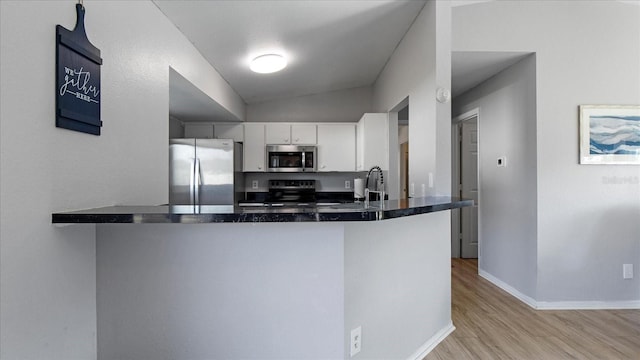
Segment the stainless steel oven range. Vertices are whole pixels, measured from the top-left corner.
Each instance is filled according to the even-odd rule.
[[[269,191],[265,203],[271,206],[314,206],[316,202],[315,184],[315,180],[269,180]]]

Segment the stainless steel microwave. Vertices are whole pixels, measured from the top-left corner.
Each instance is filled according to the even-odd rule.
[[[317,147],[309,145],[266,145],[266,154],[267,172],[317,172]]]

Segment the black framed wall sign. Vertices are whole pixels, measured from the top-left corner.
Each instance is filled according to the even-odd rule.
[[[87,37],[84,25],[84,18],[85,10],[83,4],[76,4],[77,21],[75,28],[71,31],[59,25],[56,26],[56,126],[58,127],[100,136],[102,124],[100,113],[100,68],[102,61],[100,54],[100,50],[91,44]]]

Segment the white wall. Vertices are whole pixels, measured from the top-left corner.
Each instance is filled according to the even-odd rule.
[[[169,138],[183,138],[184,136],[184,127],[182,123],[179,119],[170,116],[169,119]]]
[[[97,230],[98,266],[98,333],[99,359],[152,359],[156,360],[193,359],[341,359],[343,354],[344,314],[344,225],[339,223],[278,223],[233,224],[201,224],[99,225]]]
[[[0,87],[0,196],[2,200],[0,207],[0,357],[4,359],[96,359],[96,255],[94,226],[52,227],[51,212],[116,204],[159,204],[167,201],[168,78],[170,65],[239,117],[244,117],[244,105],[239,97],[151,1],[86,1],[86,28],[89,39],[101,50],[104,63],[101,69],[101,116],[104,123],[100,137],[55,128],[55,25],[74,28],[76,1],[0,1]]]
[[[453,51],[523,51],[536,53],[537,113],[536,135],[537,141],[537,301],[559,304],[563,302],[640,301],[640,277],[630,280],[622,280],[622,263],[632,263],[640,269],[640,184],[636,181],[612,182],[607,179],[637,178],[640,174],[639,166],[579,165],[578,128],[578,106],[582,104],[640,104],[640,6],[610,1],[530,1],[522,2],[498,1],[454,8],[453,16]]]
[[[358,326],[362,326],[362,351],[353,358],[368,359],[418,359],[422,357],[413,356],[424,344],[429,344],[435,335],[451,326],[451,278],[449,211],[440,212],[367,223],[352,222],[345,224],[344,267],[345,303],[345,359],[349,359],[350,331]]]
[[[478,204],[481,220],[479,224],[479,268],[504,281],[531,298],[536,298],[537,264],[537,234],[536,137],[536,68],[535,55],[531,55],[464,94],[453,99],[453,112],[456,116],[479,107],[479,146],[478,150],[480,197]],[[507,167],[497,167],[497,157],[507,157]]]
[[[351,89],[269,101],[247,105],[247,121],[256,122],[358,122],[364,113],[371,112],[372,108],[372,87],[360,87]]]
[[[97,226],[98,338],[98,359],[348,359],[350,329],[362,326],[362,351],[358,358],[401,359],[414,358],[439,340],[437,335],[451,329],[451,302],[448,210],[377,222],[292,223],[226,224],[152,224],[134,225],[118,224]]]
[[[374,112],[388,112],[409,96],[409,183],[415,183],[415,196],[422,196],[421,185],[425,184],[426,195],[440,194],[449,195],[451,191],[450,107],[451,103],[437,104],[435,97],[437,87],[450,88],[450,33],[451,9],[448,1],[428,1],[425,6],[395,51],[374,85]],[[429,176],[432,172],[434,179],[434,188],[429,188]]]

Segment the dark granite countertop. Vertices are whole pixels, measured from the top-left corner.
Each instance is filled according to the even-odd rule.
[[[450,197],[427,197],[404,200],[390,200],[382,202],[372,202],[370,207],[365,209],[363,203],[347,203],[331,205],[284,207],[253,207],[225,205],[217,206],[210,205],[202,206],[174,205],[146,206],[114,206],[75,211],[52,213],[52,223],[57,224],[88,223],[104,224],[109,223],[180,223],[184,224],[197,223],[213,223],[232,222],[245,223],[268,222],[310,222],[333,221],[371,221],[388,219],[434,212],[469,206],[473,206],[473,200],[469,200]]]

